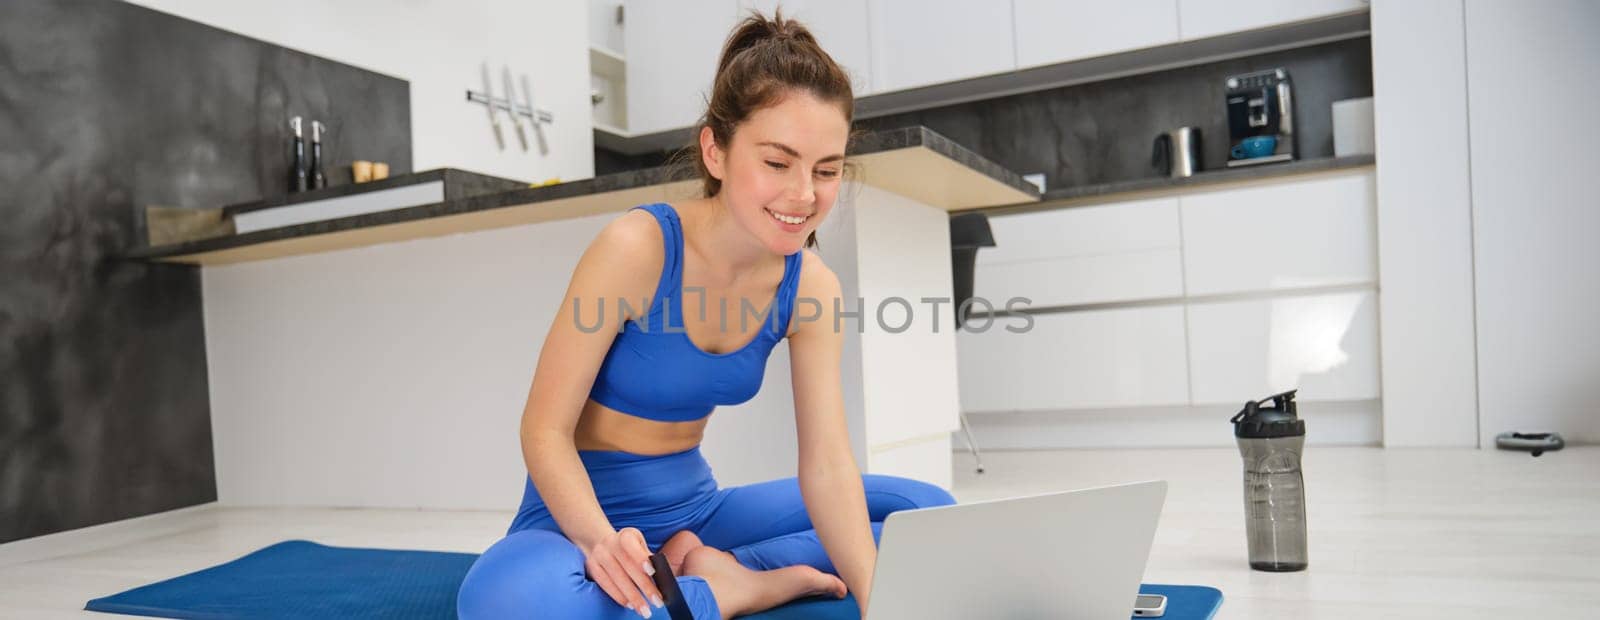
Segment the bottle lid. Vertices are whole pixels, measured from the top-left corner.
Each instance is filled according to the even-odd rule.
[[[1245,438],[1267,438],[1301,436],[1305,434],[1304,422],[1297,417],[1297,406],[1293,399],[1297,390],[1291,390],[1259,400],[1246,402],[1243,409],[1229,420],[1234,424],[1236,437]],[[1272,406],[1262,406],[1270,401]]]

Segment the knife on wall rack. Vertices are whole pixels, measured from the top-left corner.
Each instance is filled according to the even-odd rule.
[[[505,144],[500,122],[496,113],[492,93],[492,87],[487,60],[482,64],[483,94],[483,102],[486,107],[493,129],[497,145],[500,150],[504,150]],[[467,99],[472,100],[473,93],[469,90]]]
[[[503,66],[503,81],[505,88],[505,97],[510,111],[509,115],[515,127],[521,148],[525,153],[528,149],[528,142],[520,115],[515,108],[515,97],[516,89],[513,83],[512,74],[508,66]]]
[[[504,98],[494,96],[487,61],[482,66],[483,91],[466,90],[466,99],[471,103],[485,105],[494,131],[497,144],[501,150],[505,150],[505,138],[496,109],[503,110],[516,125],[526,151],[526,140],[518,116],[527,117],[539,146],[541,154],[548,154],[548,144],[541,124],[553,123],[553,116],[549,111],[535,108],[532,93],[526,73],[521,76],[523,104],[518,104],[515,100],[517,96],[515,87],[511,84],[509,67],[506,67],[505,76],[507,91]]]
[[[542,128],[542,123],[551,121],[547,118],[548,114],[537,110],[534,105],[531,88],[526,74],[522,74],[520,78],[522,87],[524,102],[530,114],[531,124],[541,155],[547,155],[549,150],[545,135]]]

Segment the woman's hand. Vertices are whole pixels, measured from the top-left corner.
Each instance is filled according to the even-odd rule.
[[[651,606],[659,607],[663,605],[661,596],[652,579],[655,570],[650,564],[651,553],[642,534],[637,528],[625,527],[611,535],[602,538],[583,550],[586,556],[585,566],[589,576],[610,596],[621,605],[635,610],[643,617],[650,618],[650,609],[645,602],[647,597]]]

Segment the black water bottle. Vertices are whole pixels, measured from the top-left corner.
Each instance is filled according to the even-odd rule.
[[[312,128],[312,147],[310,171],[310,189],[317,189],[324,188],[328,186],[323,167],[322,139],[326,129],[325,125],[319,121],[313,120],[311,124]]]
[[[1244,465],[1244,494],[1249,564],[1255,570],[1283,572],[1304,570],[1308,565],[1305,501],[1301,460],[1305,431],[1304,422],[1297,417],[1297,406],[1294,401],[1295,389],[1246,404],[1231,420]]]
[[[290,193],[305,191],[308,187],[308,177],[305,165],[305,149],[302,128],[302,119],[299,115],[291,118],[290,124],[293,131],[291,168],[288,174],[288,189]]]

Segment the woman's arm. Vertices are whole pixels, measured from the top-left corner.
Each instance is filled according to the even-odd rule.
[[[560,307],[543,344],[521,421],[520,436],[525,463],[535,486],[562,532],[586,551],[598,540],[617,533],[604,513],[573,441],[576,426],[602,361],[619,330],[618,300],[625,299],[636,306],[654,290],[657,279],[650,270],[650,252],[660,254],[662,242],[654,219],[648,212],[631,210],[607,224],[581,256]],[[604,298],[604,313],[600,311],[600,300]],[[575,312],[574,299],[581,305]]]
[[[853,457],[843,403],[840,369],[844,325],[834,329],[833,307],[841,295],[838,278],[814,253],[807,252],[793,320],[801,325],[789,339],[799,453],[799,482],[804,504],[826,552],[864,614],[870,592],[873,571],[877,556],[860,471]]]

